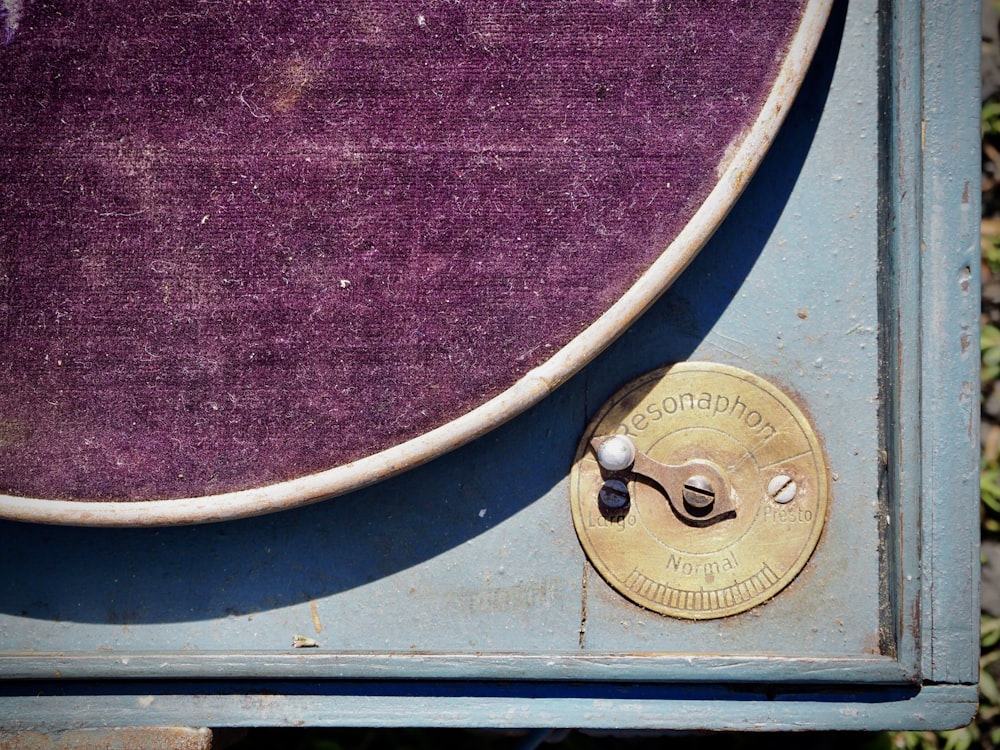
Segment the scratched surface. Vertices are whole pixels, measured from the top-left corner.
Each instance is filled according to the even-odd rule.
[[[875,32],[883,5],[862,0],[834,19],[804,92],[756,179],[728,219],[681,281],[630,332],[556,394],[492,434],[403,477],[329,502],[267,517],[190,528],[80,529],[0,523],[0,675],[33,678],[3,683],[0,705],[6,729],[198,723],[202,725],[553,726],[755,730],[943,728],[965,725],[976,711],[975,498],[976,422],[961,381],[975,381],[975,350],[965,345],[976,316],[977,213],[974,200],[963,199],[963,174],[974,186],[978,74],[973,43],[965,55],[935,55],[925,91],[905,84],[921,67],[919,38],[934,52],[977,40],[978,13],[944,4],[896,4],[891,30],[904,52],[891,56],[889,110],[900,116],[880,136],[900,147],[880,176],[899,188],[887,200],[899,221],[886,252],[899,253],[882,293],[897,291],[901,330],[890,334],[879,319],[875,285],[877,236],[876,49],[891,49]],[[644,612],[610,590],[588,567],[572,529],[566,474],[587,419],[624,383],[673,359],[724,361],[760,373],[800,398],[825,441],[832,482],[830,516],[818,549],[801,575],[776,599],[736,618],[684,623]],[[900,621],[924,683],[859,680],[879,645],[879,526],[903,546],[889,585],[902,588]],[[897,501],[879,509],[878,408],[892,414],[889,477]],[[914,397],[889,406],[878,402],[879,370],[906,377],[891,393]],[[291,649],[296,634],[317,642],[313,648]],[[398,655],[423,655],[419,674]],[[900,359],[878,357],[880,336]],[[158,685],[156,676],[207,678]],[[954,132],[955,112],[964,113],[968,128]],[[673,658],[673,672],[655,666],[661,655]],[[934,421],[921,423],[918,398]]]
[[[859,4],[832,26],[805,87],[769,156],[734,211],[685,274],[638,324],[582,373],[526,414],[453,454],[368,490],[281,514],[201,527],[153,529],[77,529],[3,525],[9,551],[0,563],[0,636],[4,650],[65,650],[106,656],[126,675],[138,653],[156,651],[187,658],[211,653],[289,652],[294,634],[316,640],[316,649],[295,649],[302,656],[339,651],[564,654],[609,652],[864,657],[880,652],[877,398],[879,357],[876,288],[877,207],[875,61],[861,49],[875,43],[874,11]],[[647,612],[616,595],[586,564],[571,521],[566,475],[587,420],[624,383],[665,363],[684,359],[720,361],[757,372],[796,397],[806,408],[826,446],[832,479],[829,518],[816,551],[802,573],[775,599],[739,617],[687,623]],[[811,147],[816,142],[851,143],[851,149]]]

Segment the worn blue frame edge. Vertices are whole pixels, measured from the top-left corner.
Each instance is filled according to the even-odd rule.
[[[38,685],[19,695],[7,694],[2,703],[8,717],[4,729],[11,732],[90,727],[163,726],[319,726],[568,727],[614,729],[679,729],[775,731],[821,729],[928,729],[965,724],[976,709],[976,688],[968,685],[939,685],[858,690],[746,689],[681,685],[662,686],[554,683],[384,682],[184,683],[180,685],[159,682],[118,684],[120,691],[78,689],[83,695],[61,693],[72,686]]]
[[[921,674],[926,682],[978,683],[979,615],[979,368],[980,261],[979,114],[979,47],[972,44],[980,24],[978,3],[924,3],[921,68],[922,102],[921,138],[922,160],[913,160],[919,167],[921,244],[904,249],[921,267],[920,373],[920,430],[921,536],[915,546],[921,562]],[[918,48],[916,39],[908,41],[909,50]]]

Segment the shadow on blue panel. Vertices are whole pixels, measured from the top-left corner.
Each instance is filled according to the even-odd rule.
[[[0,523],[6,549],[0,567],[0,611],[12,615],[52,621],[129,624],[199,621],[278,608],[349,590],[419,564],[474,538],[522,510],[565,478],[585,426],[600,404],[626,382],[657,367],[689,357],[738,294],[744,279],[759,257],[794,188],[813,141],[836,63],[846,13],[842,3],[834,11],[802,90],[761,167],[726,220],[681,278],[642,318],[596,360],[551,396],[519,417],[474,442],[407,474],[355,493],[275,515],[193,527],[150,529],[87,529]],[[485,517],[475,512],[486,504],[491,510]],[[734,340],[727,345],[747,348]]]

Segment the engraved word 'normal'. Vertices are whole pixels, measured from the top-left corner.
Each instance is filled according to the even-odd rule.
[[[706,392],[698,394],[688,393],[668,395],[657,401],[647,404],[644,411],[632,415],[630,419],[620,424],[615,431],[618,434],[635,436],[665,417],[684,412],[700,411],[714,418],[730,419],[738,421],[751,430],[759,434],[762,444],[776,435],[778,431],[759,411],[753,408],[738,395],[734,397]]]
[[[713,582],[716,574],[733,570],[740,566],[734,553],[731,551],[721,557],[706,561],[690,560],[670,553],[666,570],[686,576],[703,576],[708,583]]]

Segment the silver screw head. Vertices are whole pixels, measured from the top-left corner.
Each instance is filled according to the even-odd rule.
[[[710,482],[706,477],[700,475],[696,475],[689,478],[685,483],[683,487],[683,498],[685,502],[692,507],[698,509],[705,509],[710,507],[714,504],[715,496],[715,492]]]
[[[609,471],[623,471],[633,464],[636,456],[636,449],[633,443],[626,435],[615,435],[603,441],[596,450],[598,463],[605,469]]]
[[[776,476],[770,480],[767,489],[768,494],[775,503],[784,504],[791,502],[795,497],[797,493],[797,484],[791,477],[782,474]]]

